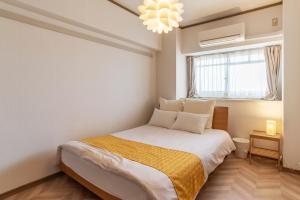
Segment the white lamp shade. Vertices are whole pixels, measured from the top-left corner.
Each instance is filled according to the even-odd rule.
[[[178,0],[144,0],[144,1],[143,5],[139,6],[138,9],[140,12],[140,19],[144,21],[143,24],[146,25],[148,30],[152,30],[154,32],[158,32],[160,35],[162,32],[167,33],[173,30],[174,26],[175,28],[179,27],[179,23],[183,20],[181,16],[183,12],[183,5],[181,2],[180,4]]]
[[[277,134],[276,127],[277,126],[276,121],[272,120],[267,120],[266,123],[266,133],[269,135],[275,135]]]

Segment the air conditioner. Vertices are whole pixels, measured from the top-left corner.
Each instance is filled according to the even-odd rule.
[[[198,39],[199,37],[199,44],[201,48],[216,46],[234,43],[239,42],[241,42],[245,40],[245,24],[243,23],[238,23],[240,24],[236,24],[222,27],[213,29],[211,29],[199,32]]]

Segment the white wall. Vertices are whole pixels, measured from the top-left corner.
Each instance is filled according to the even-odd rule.
[[[91,0],[87,1],[83,0],[53,0],[49,1],[33,0],[0,0],[5,2],[9,5],[13,5],[20,8],[42,14],[45,16],[49,16],[73,22],[94,28],[104,33],[108,33],[141,45],[156,50],[161,49],[161,42],[160,35],[152,33],[153,32],[147,30],[138,17],[120,8],[106,0]],[[38,19],[42,19],[40,15]]]
[[[223,101],[217,101],[217,106],[224,106],[229,107],[229,131],[233,137],[249,138],[249,133],[253,130],[266,130],[265,124],[266,119],[272,119],[278,121],[277,128],[278,132],[282,134],[282,124],[283,108],[283,104],[281,101],[271,102],[273,101],[237,100],[225,100]],[[257,144],[258,146],[272,148],[276,149],[278,144],[271,142],[264,142],[258,141]]]
[[[282,30],[282,6],[276,6],[270,8],[257,11],[221,20],[201,25],[188,28],[182,30],[182,43],[183,41],[182,51],[184,54],[188,54],[197,53],[204,51],[208,51],[216,49],[216,47],[209,48],[201,48],[198,43],[198,33],[203,30],[212,29],[228,25],[245,22],[246,27],[246,39],[252,39],[245,42],[229,45],[218,47],[219,49],[226,48],[235,47],[233,46],[249,45],[257,42],[260,40],[265,41],[269,41],[265,39],[264,40],[260,39],[252,40],[255,38],[268,35],[272,35]],[[272,18],[274,18],[277,17],[279,21],[278,26],[272,27]]]
[[[157,52],[157,61],[158,73],[157,77],[158,85],[158,96],[159,96],[170,99],[176,99],[176,31],[173,31],[163,35],[162,44],[162,51]]]
[[[300,58],[299,54],[300,50],[300,28],[298,20],[300,19],[300,0],[285,0],[284,3],[283,13],[284,17],[284,55],[285,53],[284,63],[285,67],[284,72],[284,158],[284,165],[287,167],[300,170],[300,148],[299,144],[300,140],[299,118],[300,104],[300,89],[299,91],[300,81],[299,77],[300,71]]]
[[[109,133],[142,125],[149,119],[156,101],[156,68],[153,57],[118,48],[107,41],[106,45],[23,23],[2,17],[3,12],[0,12],[0,27],[1,31],[0,52],[0,153],[0,194],[27,183],[57,172],[56,161],[56,147],[65,142],[99,134]],[[54,11],[54,7],[70,14],[80,11],[81,7],[74,7],[70,0],[67,5],[62,2],[61,7],[56,7],[57,1],[27,1],[38,4],[42,2]],[[94,12],[101,13],[106,12],[112,14],[116,11],[101,6],[104,1],[88,1],[97,9],[86,12],[91,7],[85,7],[85,22],[95,18]],[[132,39],[132,34],[126,29],[139,30],[130,19],[129,13],[124,12],[120,17],[128,22],[129,27],[120,28],[119,37]],[[28,13],[28,16],[44,21],[48,20],[61,26],[71,28],[62,22],[57,22],[53,19],[47,19],[37,14]],[[147,46],[149,35],[140,32],[140,37],[136,39],[142,46]],[[6,5],[0,3],[1,8],[26,15],[25,10],[5,7]],[[125,22],[110,21],[112,30]],[[98,24],[94,24],[96,28],[103,28]],[[151,54],[151,50],[143,48],[147,51]],[[154,43],[160,43],[153,39]],[[81,2],[77,0],[74,4]]]
[[[188,88],[188,78],[187,69],[186,56],[183,55],[182,50],[182,44],[183,46],[182,39],[182,30],[177,30],[176,35],[176,99],[184,98],[187,96]]]
[[[271,35],[282,30],[282,5],[274,7],[218,21],[177,31],[176,37],[174,31],[171,35],[164,36],[163,41],[162,54],[158,62],[158,68],[159,72],[158,80],[158,88],[164,90],[157,95],[171,99],[186,97],[187,91],[187,69],[183,54],[189,55],[194,53],[198,53],[203,50],[198,46],[197,33],[201,30],[209,28],[213,28],[234,23],[245,22],[247,29],[247,37],[255,37],[263,35]],[[278,102],[266,101],[225,100],[223,101],[218,101],[216,105],[229,107],[229,132],[235,137],[240,137],[249,138],[249,134],[251,130],[265,130],[265,121],[268,119],[274,119],[278,121],[278,132],[282,132],[283,103],[279,101]],[[279,27],[272,27],[272,17],[278,17],[279,21]],[[258,145],[266,146],[273,148],[277,146],[272,143],[263,143],[259,142]],[[221,48],[228,48],[232,46],[224,46]],[[161,59],[165,62],[159,62]],[[168,53],[168,57],[164,55]],[[169,81],[171,77],[173,81]],[[162,69],[164,71],[160,73]]]
[[[158,81],[158,96],[163,97],[169,99],[177,99],[186,97],[187,91],[187,80],[186,61],[186,57],[182,54],[181,49],[182,42],[181,39],[181,29],[177,29],[167,34],[163,34],[162,46],[162,50],[157,52]]]

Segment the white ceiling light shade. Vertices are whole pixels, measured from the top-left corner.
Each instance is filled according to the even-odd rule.
[[[152,30],[154,32],[158,32],[160,35],[162,32],[167,33],[175,28],[179,27],[179,23],[183,20],[181,16],[183,12],[183,4],[178,1],[180,0],[144,0],[144,4],[138,7],[139,11],[141,13],[139,18],[143,20],[143,24],[146,25],[148,30]]]

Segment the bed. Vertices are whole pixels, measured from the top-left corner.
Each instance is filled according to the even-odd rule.
[[[126,159],[78,141],[72,141],[61,146],[59,153],[61,170],[97,195],[104,200],[125,199],[135,200],[152,199],[178,199],[171,181],[164,173],[148,166]],[[213,172],[217,166],[221,164],[226,156],[230,154],[235,148],[230,136],[227,132],[228,112],[228,108],[224,107],[215,107],[213,122],[213,129],[208,129],[202,134],[195,134],[183,131],[169,129],[146,125],[132,129],[111,134],[115,137],[151,145],[188,152],[192,153],[201,159],[204,168],[205,182],[211,172]]]

